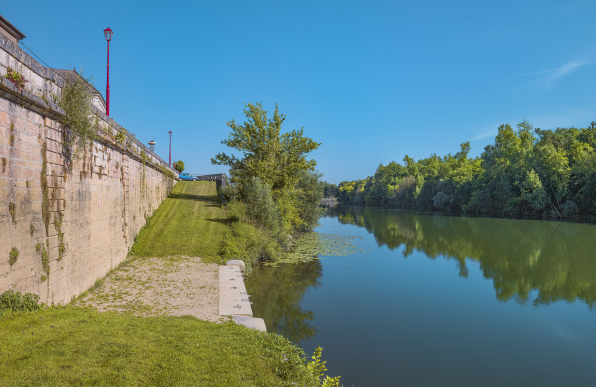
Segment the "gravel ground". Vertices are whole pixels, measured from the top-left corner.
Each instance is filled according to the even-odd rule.
[[[219,316],[218,283],[218,269],[219,265],[211,263],[202,263],[200,258],[177,256],[165,258],[139,258],[126,262],[108,274],[99,286],[95,287],[77,301],[77,305],[93,307],[100,311],[132,312],[140,316],[154,316],[161,315],[174,316],[189,315],[212,322],[220,322],[229,321],[228,317]]]

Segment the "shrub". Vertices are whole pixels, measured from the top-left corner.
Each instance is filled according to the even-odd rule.
[[[273,235],[267,230],[245,221],[239,220],[243,216],[243,204],[239,202],[234,202],[227,207],[231,213],[231,217],[236,219],[226,231],[223,241],[221,254],[224,260],[237,259],[244,261],[246,267],[245,271],[248,276],[252,271],[252,265],[259,261],[272,260],[279,258],[282,252],[282,248]]]
[[[10,252],[10,256],[9,261],[10,266],[14,265],[18,259],[19,253],[18,249],[17,249],[13,247]]]
[[[25,293],[24,295],[19,292],[16,292],[12,289],[0,294],[0,311],[10,310],[15,311],[23,311],[28,312],[38,310],[43,306],[38,303],[39,299],[39,296],[31,293]]]
[[[62,91],[62,97],[58,104],[66,112],[66,116],[61,123],[71,129],[64,138],[67,152],[71,152],[73,145],[77,144],[77,150],[73,155],[76,160],[79,151],[88,148],[96,137],[96,128],[92,120],[93,114],[91,108],[93,95],[88,91],[93,84],[93,78],[84,78],[84,71],[80,70],[80,74],[73,69],[76,75],[66,81]]]
[[[173,164],[174,168],[175,169],[180,173],[184,172],[185,166],[184,162],[179,160]]]
[[[440,191],[432,199],[434,207],[441,210],[448,208],[451,204],[453,199],[452,196],[447,194],[442,191]]]
[[[579,213],[579,208],[575,202],[570,200],[561,205],[561,212],[563,217],[568,217],[576,215]]]
[[[270,230],[274,230],[281,227],[282,220],[278,209],[271,194],[271,187],[267,184],[262,182],[260,178],[254,176],[245,187],[244,190],[244,208],[248,217],[254,222]]]

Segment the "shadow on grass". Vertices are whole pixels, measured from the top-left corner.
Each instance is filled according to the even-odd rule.
[[[230,224],[231,220],[227,219],[204,219],[207,221],[215,222],[227,225]]]
[[[171,193],[167,198],[174,199],[178,199],[198,201],[202,201],[210,204],[214,204],[218,206],[221,204],[219,199],[217,195],[199,195],[183,193]]]

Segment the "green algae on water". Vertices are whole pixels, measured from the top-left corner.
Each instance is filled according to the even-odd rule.
[[[356,246],[355,242],[362,239],[361,237],[322,233],[314,232],[310,232],[302,235],[295,240],[295,245],[290,252],[284,253],[282,257],[275,262],[267,262],[263,264],[266,266],[275,266],[279,263],[303,263],[310,262],[321,257],[328,256],[345,256],[365,251],[364,249]]]

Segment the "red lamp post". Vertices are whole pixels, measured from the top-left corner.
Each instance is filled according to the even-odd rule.
[[[169,131],[170,140],[169,153],[169,162],[170,168],[172,164],[171,163],[171,141],[172,131]]]
[[[108,27],[108,28],[104,30],[104,36],[108,43],[107,50],[107,77],[106,98],[106,114],[109,118],[109,104],[110,98],[109,77],[109,44],[111,40],[113,34],[112,30]]]

